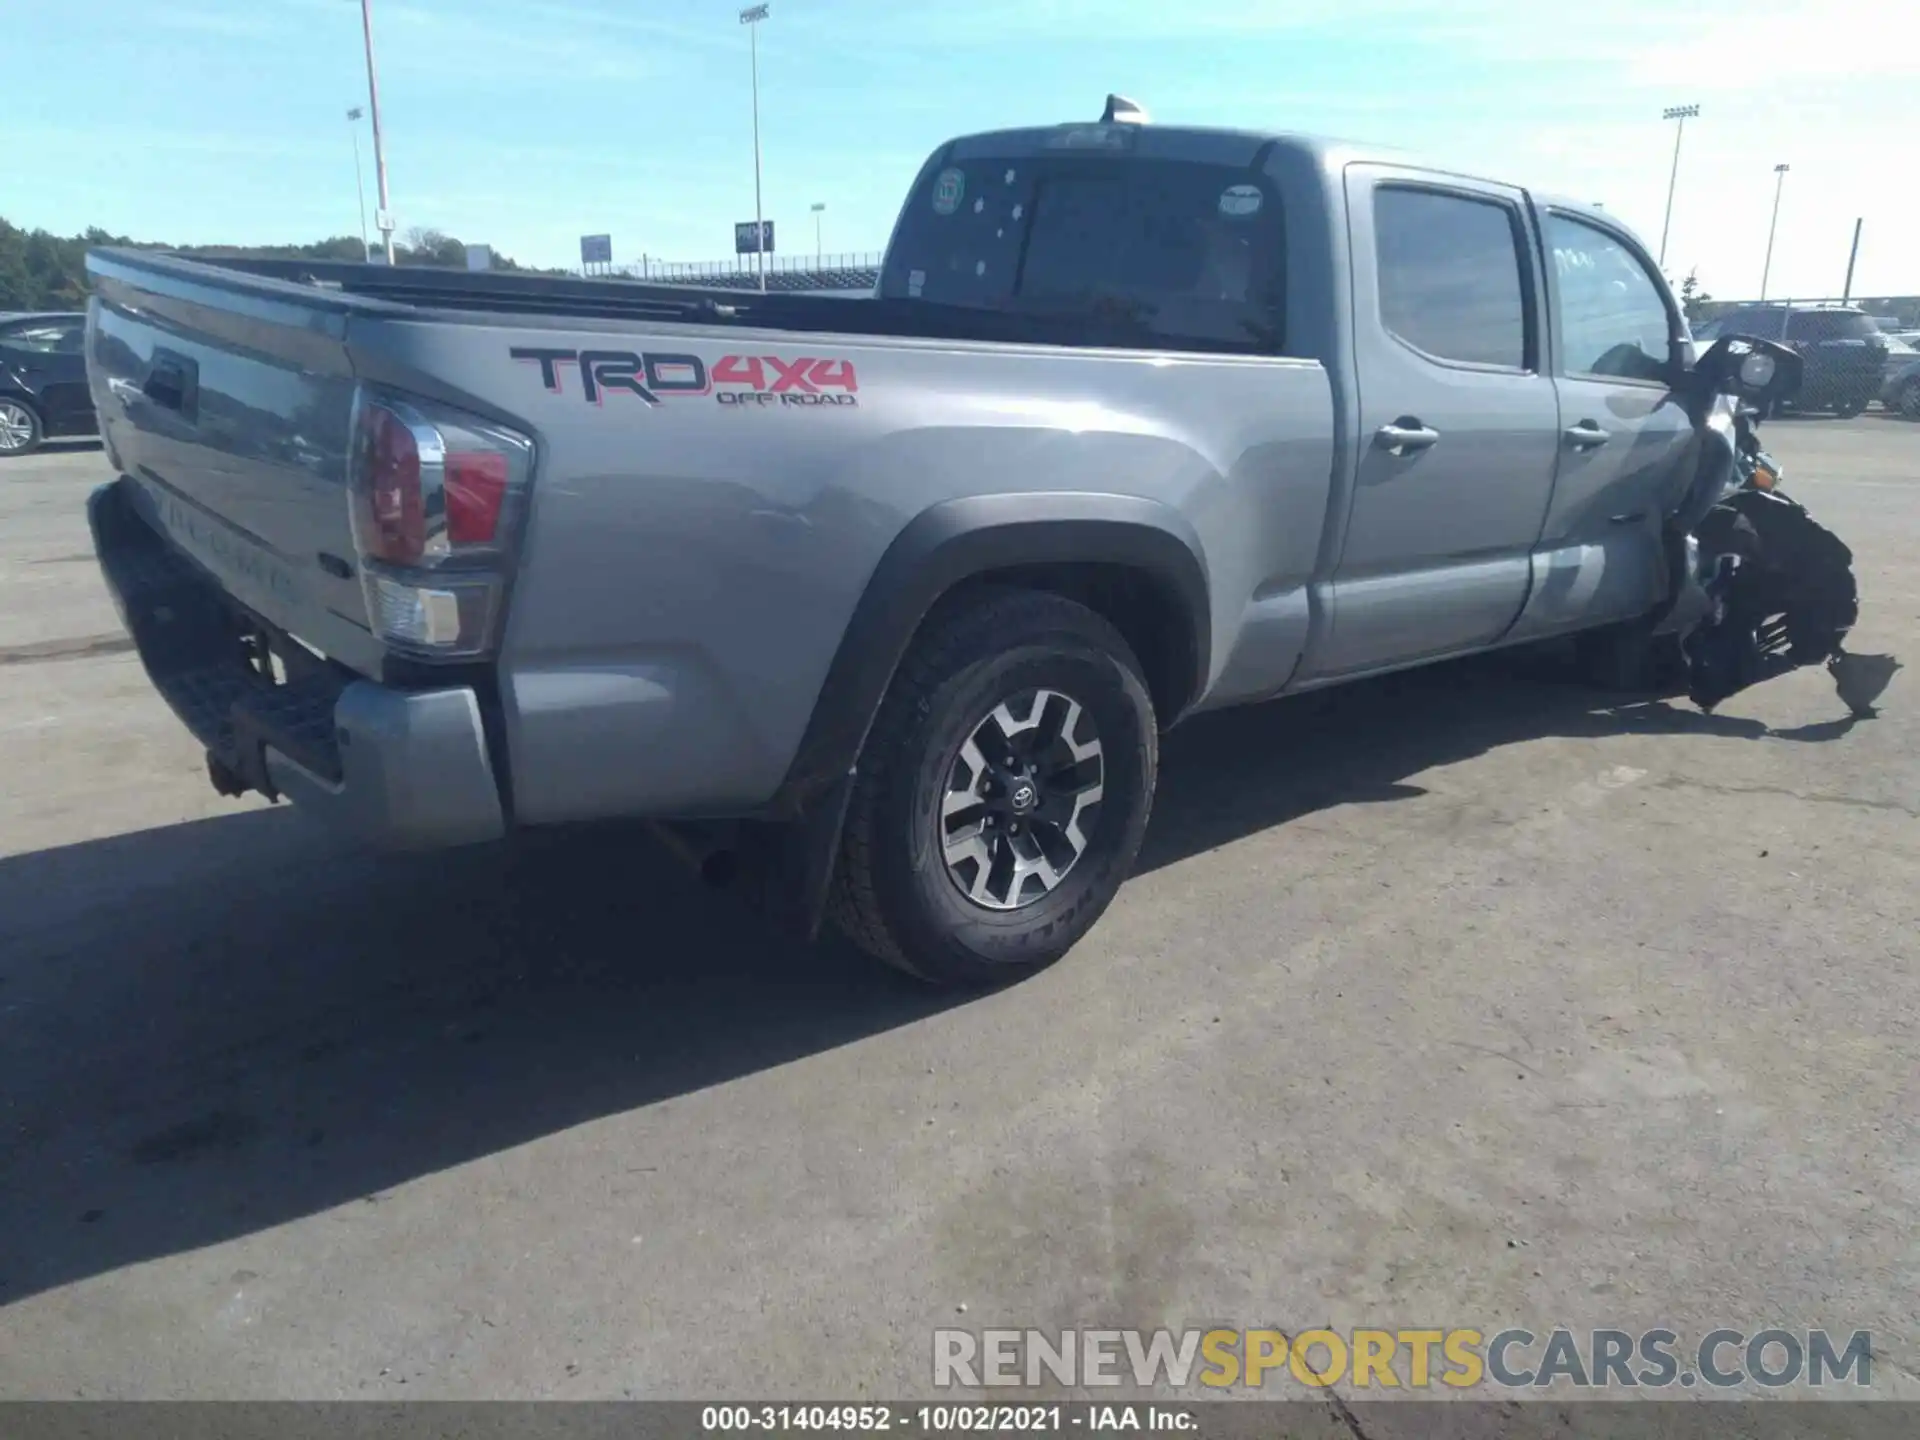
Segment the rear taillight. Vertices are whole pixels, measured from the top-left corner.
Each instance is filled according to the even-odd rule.
[[[492,644],[531,472],[532,444],[520,434],[436,404],[364,389],[357,408],[348,487],[351,523],[371,625],[390,647],[426,658],[468,658],[485,654]]]

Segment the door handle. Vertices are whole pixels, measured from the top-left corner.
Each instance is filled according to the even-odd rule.
[[[189,422],[197,419],[198,378],[196,361],[164,350],[156,350],[141,389],[145,396],[157,405],[180,412]]]
[[[1376,434],[1376,443],[1396,457],[1427,450],[1438,442],[1441,434],[1413,417],[1402,417],[1392,423],[1381,427]]]
[[[1584,420],[1564,431],[1566,442],[1578,449],[1591,449],[1606,444],[1611,437],[1609,433],[1592,420]]]

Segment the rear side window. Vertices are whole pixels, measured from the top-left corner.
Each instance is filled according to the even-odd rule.
[[[1061,155],[963,162],[936,172],[919,188],[903,214],[881,283],[881,297],[1032,315],[1083,316],[1105,336],[1137,330],[1140,342],[1228,349],[1277,350],[1282,343],[1284,237],[1278,198],[1260,176],[1241,168],[1125,157]]]
[[[1793,313],[1789,333],[1792,339],[1813,342],[1836,340],[1867,340],[1879,336],[1878,327],[1864,313],[1839,311],[1798,311]]]
[[[1776,340],[1787,338],[1788,312],[1781,310],[1747,310],[1735,314],[1723,323],[1720,333],[1724,335],[1743,335]]]
[[[60,322],[24,327],[0,336],[0,342],[24,350],[42,353],[82,353],[85,328],[78,322]]]
[[[1374,223],[1381,319],[1388,330],[1422,353],[1440,360],[1516,369],[1529,367],[1526,297],[1522,279],[1522,253],[1514,211],[1500,202],[1401,186],[1382,186],[1374,192]]]

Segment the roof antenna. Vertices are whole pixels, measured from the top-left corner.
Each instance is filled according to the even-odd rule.
[[[1105,124],[1127,123],[1142,124],[1148,123],[1150,118],[1145,109],[1135,102],[1117,94],[1109,94],[1101,122]]]

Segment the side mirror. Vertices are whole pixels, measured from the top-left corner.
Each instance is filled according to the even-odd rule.
[[[1729,335],[1716,340],[1700,357],[1692,370],[1697,382],[1707,393],[1726,395],[1755,406],[1763,406],[1792,397],[1800,388],[1803,365],[1801,356],[1786,345],[1747,335]]]

